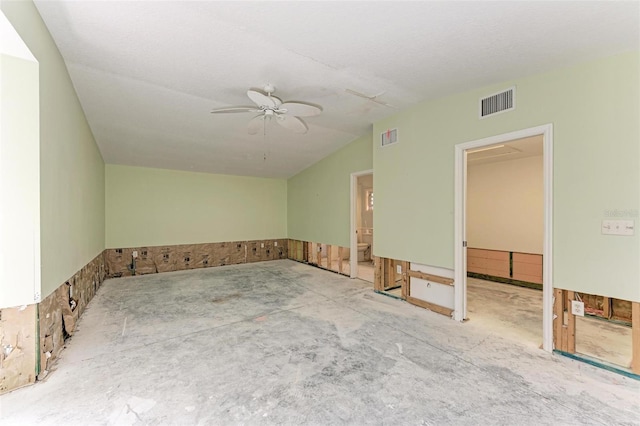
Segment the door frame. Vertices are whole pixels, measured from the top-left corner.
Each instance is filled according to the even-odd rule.
[[[552,249],[553,231],[553,124],[549,124],[528,128],[455,145],[455,177],[454,244],[454,286],[455,302],[454,319],[458,321],[466,320],[467,301],[466,226],[466,177],[467,167],[466,150],[503,143],[522,138],[536,136],[543,136],[544,211],[543,273],[543,350],[551,352],[553,348],[553,257]]]
[[[358,190],[357,187],[357,183],[358,177],[375,173],[372,169],[351,173],[350,180],[350,278],[358,278],[357,245],[357,239],[356,228],[357,222],[356,213],[357,209],[356,207]]]

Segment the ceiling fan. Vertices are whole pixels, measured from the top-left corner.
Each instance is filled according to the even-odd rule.
[[[265,124],[267,119],[274,118],[276,122],[283,127],[296,133],[303,134],[307,132],[308,128],[307,124],[299,117],[306,117],[319,115],[322,111],[322,107],[310,103],[294,101],[284,102],[273,94],[275,87],[270,84],[266,84],[263,90],[252,88],[247,91],[247,95],[257,106],[241,106],[222,108],[212,110],[211,113],[215,114],[224,113],[239,113],[250,112],[259,114],[249,121],[248,128],[248,134],[256,134]]]
[[[381,92],[375,95],[371,96],[346,88],[345,91],[346,92],[351,94],[368,100],[375,103],[392,108],[397,109],[398,107],[380,100],[378,98],[386,92]]]

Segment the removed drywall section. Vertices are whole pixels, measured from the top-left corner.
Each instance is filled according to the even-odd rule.
[[[342,275],[350,276],[350,268],[349,249],[346,247],[336,246],[318,243],[289,239],[288,242],[288,258],[300,262],[338,273]]]
[[[1,1],[0,7],[39,63],[39,79],[40,195],[41,290],[43,298],[50,294],[65,280],[103,251],[104,245],[105,208],[104,203],[104,163],[87,122],[68,74],[66,66],[57,48],[33,3],[29,1]]]
[[[287,197],[286,180],[176,171],[116,165],[106,165],[106,244],[108,248],[194,244],[217,242],[276,239],[286,235],[287,213],[286,209]]]
[[[76,273],[42,301],[39,305],[40,364],[39,369],[41,378],[47,375],[64,346],[65,339],[73,334],[76,330],[76,323],[96,293],[106,276],[104,256],[102,252]]]
[[[36,377],[36,319],[37,305],[28,305],[26,306],[0,309],[0,394],[33,383]]]
[[[288,221],[287,226],[289,238],[306,241],[322,241],[326,243],[346,247],[350,246],[349,230],[350,226],[350,175],[354,172],[372,169],[372,135],[367,135],[358,139],[291,178],[287,182],[287,213]]]
[[[288,255],[288,239],[276,239],[274,240],[242,241],[166,246],[156,246],[109,249],[105,250],[106,274],[110,277],[117,277],[148,274],[248,263],[281,259],[286,259]]]
[[[448,268],[454,267],[454,145],[549,123],[553,123],[553,285],[564,289],[640,302],[640,267],[640,233],[627,237],[602,235],[600,227],[603,219],[610,217],[640,221],[640,127],[637,120],[640,115],[640,52],[631,52],[547,73],[510,81],[437,100],[427,101],[374,124],[374,134],[379,134],[389,128],[398,128],[403,142],[374,150],[375,188],[375,255]],[[476,103],[482,97],[513,85],[517,85],[518,105],[514,111],[479,120]]]

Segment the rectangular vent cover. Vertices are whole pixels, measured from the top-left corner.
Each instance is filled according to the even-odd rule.
[[[398,141],[398,139],[397,128],[395,129],[390,129],[382,133],[381,134],[381,146],[385,146],[399,142]]]
[[[515,109],[515,86],[504,91],[480,99],[480,118],[484,118],[488,116],[509,111]]]

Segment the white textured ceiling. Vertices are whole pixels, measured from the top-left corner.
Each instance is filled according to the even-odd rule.
[[[620,52],[639,49],[639,2],[234,2],[204,1],[188,2],[42,1],[35,3],[63,56],[94,136],[107,163],[253,176],[289,177],[370,130],[372,123],[398,111],[346,93],[347,88],[372,95],[384,92],[380,99],[402,109],[421,101]],[[246,126],[252,114],[210,115],[210,109],[238,105],[251,105],[245,90],[269,83],[276,85],[276,95],[285,100],[300,100],[319,104],[325,109],[320,116],[307,118],[308,134],[295,135],[276,125],[268,127],[265,135],[247,135]]]

